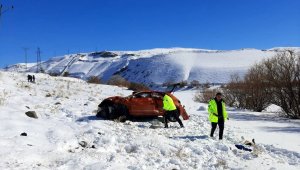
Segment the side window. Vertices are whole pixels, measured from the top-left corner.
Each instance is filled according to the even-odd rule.
[[[155,92],[153,92],[152,95],[153,98],[159,98],[163,97],[162,94]]]
[[[150,93],[149,93],[141,92],[143,93],[138,93],[133,96],[136,98],[149,98],[150,97]]]

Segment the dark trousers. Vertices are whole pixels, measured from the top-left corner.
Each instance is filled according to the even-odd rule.
[[[213,135],[216,129],[216,128],[218,124],[219,130],[219,139],[221,140],[223,137],[224,125],[224,121],[220,121],[217,123],[212,123],[214,122],[211,123],[212,127],[211,131],[210,136],[213,137]]]
[[[168,118],[170,117],[174,117],[178,123],[179,123],[181,127],[184,127],[182,122],[179,117],[178,111],[176,110],[172,110],[174,111],[166,111],[164,115],[164,118],[165,128],[169,127],[168,126]]]

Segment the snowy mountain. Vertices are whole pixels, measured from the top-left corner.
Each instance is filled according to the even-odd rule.
[[[179,82],[185,80],[190,81],[197,80],[202,83],[210,82],[211,83],[227,83],[230,79],[230,75],[236,73],[243,76],[249,67],[255,63],[269,57],[273,56],[278,52],[286,49],[290,49],[300,52],[300,47],[294,47],[292,48],[275,48],[267,50],[247,49],[224,51],[200,49],[178,48],[162,49],[158,49],[135,51],[107,51],[87,53],[67,55],[60,57],[56,57],[42,63],[42,68],[48,73],[63,74],[64,72],[68,72],[70,76],[85,79],[89,78],[91,76],[97,76],[106,82],[112,75],[118,74],[130,81],[146,84],[162,84],[166,82]],[[9,66],[8,70],[11,71],[15,70],[24,71],[24,63],[23,68],[18,65]],[[31,66],[26,71],[34,72],[37,70],[36,66]]]
[[[179,128],[178,123],[170,123],[170,129],[163,128],[163,124],[158,120],[140,121],[127,121],[123,123],[99,119],[94,116],[97,106],[104,98],[115,95],[126,96],[133,92],[115,86],[88,84],[84,81],[78,79],[62,77],[54,77],[44,74],[35,74],[36,83],[27,82],[27,73],[0,72],[0,169],[87,169],[91,170],[132,169],[210,169],[285,169],[292,170],[300,169],[300,145],[299,141],[300,127],[300,120],[289,120],[277,117],[274,113],[258,113],[230,108],[227,109],[231,120],[226,121],[223,141],[208,137],[210,127],[207,111],[207,104],[195,103],[192,99],[196,91],[191,90],[177,91],[173,94],[181,100],[190,116],[190,120],[182,121],[186,128]],[[256,139],[256,147],[244,146],[254,150],[251,152],[238,149],[234,146],[243,144],[242,135],[246,140]],[[38,119],[30,118],[24,114],[28,111],[35,111]],[[277,110],[272,105],[268,110]],[[153,124],[158,128],[151,128]]]

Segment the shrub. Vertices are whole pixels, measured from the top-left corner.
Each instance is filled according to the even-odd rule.
[[[68,73],[67,71],[63,73],[63,77],[69,77],[70,73],[69,75],[69,71]]]
[[[168,82],[164,82],[162,85],[163,87],[167,87],[172,86],[177,83],[173,82],[174,81],[166,81]]]
[[[198,80],[194,80],[190,82],[190,86],[193,87],[199,88],[200,86],[200,82]]]
[[[194,97],[194,101],[204,103],[208,103],[210,99],[214,98],[216,94],[216,93],[221,91],[221,89],[204,89],[204,91],[202,92],[200,91],[196,93]]]
[[[47,74],[51,75],[50,76],[56,77],[60,75],[60,74],[55,72],[51,72]]]
[[[90,76],[92,77],[89,77],[87,81],[88,83],[97,84],[101,84],[101,81],[99,77],[95,76]]]
[[[245,76],[243,80],[237,75],[233,75],[230,83],[225,86],[224,91],[224,96],[228,105],[240,108],[244,108],[249,109],[260,112],[264,109],[270,104],[270,100],[269,97],[270,93],[268,90],[267,86],[264,82],[264,79],[262,73],[262,69],[263,68],[258,65],[254,65],[248,72]]]
[[[129,83],[126,79],[119,75],[115,75],[113,76],[109,79],[107,83],[108,85],[112,85],[124,87],[129,87],[130,83],[130,81]]]
[[[5,103],[8,98],[8,92],[6,90],[2,90],[0,93],[0,106],[5,104]]]
[[[255,65],[249,69],[243,80],[237,79],[231,81],[225,88],[225,92],[231,99],[237,103],[239,107],[250,109],[257,111],[261,111],[265,108],[272,103],[277,105],[281,107],[284,112],[284,116],[291,118],[300,119],[300,55],[293,52],[293,51],[288,50],[283,52],[278,53],[273,57]]]
[[[149,88],[147,86],[140,83],[131,82],[128,88],[130,90],[136,91],[140,91],[149,90]]]
[[[272,94],[274,104],[278,105],[278,106],[282,107],[285,116],[289,118],[300,119],[300,55],[292,51],[288,50],[287,51],[279,53],[274,57],[263,62],[261,65],[263,65],[265,69],[264,76],[265,74],[265,81],[268,86],[270,91]]]
[[[182,81],[179,83],[179,87],[182,88],[188,85],[188,82],[186,81]]]

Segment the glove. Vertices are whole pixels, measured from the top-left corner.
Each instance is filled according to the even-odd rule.
[[[229,120],[229,118],[226,119]]]

